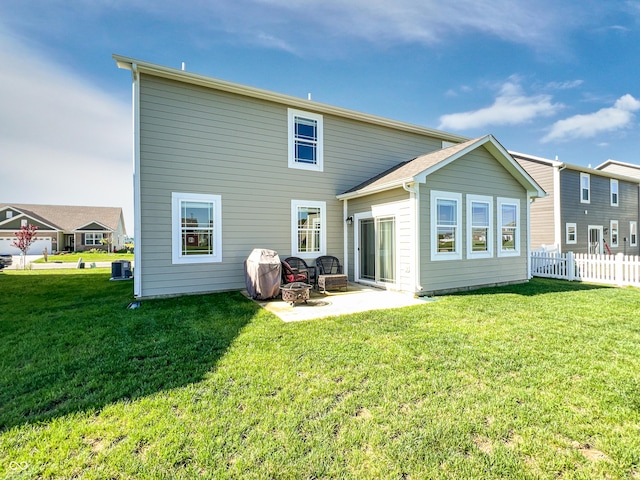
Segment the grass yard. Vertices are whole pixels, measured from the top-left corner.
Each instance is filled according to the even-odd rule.
[[[126,260],[133,261],[133,253],[120,253],[98,252],[90,252],[79,252],[67,253],[52,255],[48,255],[48,262],[45,262],[44,258],[39,258],[32,263],[50,263],[54,262],[69,263],[77,263],[80,258],[82,258],[84,262],[88,264],[94,262],[108,262],[118,260]]]
[[[447,296],[421,306],[286,324],[235,292],[147,301],[138,309],[125,308],[132,298],[131,282],[109,282],[107,269],[5,272],[0,277],[0,478],[415,478],[640,479],[640,290],[610,288],[539,279],[525,285]]]

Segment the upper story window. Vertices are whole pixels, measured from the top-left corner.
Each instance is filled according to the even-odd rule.
[[[497,201],[498,203],[498,226],[501,236],[499,244],[498,256],[516,256],[520,255],[520,216],[519,199],[501,198],[500,196]]]
[[[590,175],[586,173],[580,173],[580,188],[581,192],[580,201],[582,203],[590,203]]]
[[[296,168],[317,171],[323,171],[323,119],[322,115],[290,109],[288,109],[288,164],[290,168]]]
[[[9,211],[11,210],[7,211],[6,212],[6,218],[9,219],[13,217],[13,211]]]
[[[466,199],[467,205],[467,258],[490,258],[493,254],[493,197],[473,195],[467,195]]]
[[[618,206],[619,204],[619,187],[618,180],[614,179],[610,179],[610,188],[611,206]]]
[[[326,255],[326,203],[319,201],[311,201],[291,200],[292,212],[292,256],[297,256],[303,258],[315,258],[319,256]]]
[[[193,263],[205,263],[222,262],[221,195],[195,194],[172,192],[172,263],[176,264]]]
[[[444,192],[431,190],[431,260],[454,260],[461,259],[462,243],[462,213],[461,209],[462,201],[462,195],[458,193]]]

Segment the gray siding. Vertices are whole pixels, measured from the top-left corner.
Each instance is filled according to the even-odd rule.
[[[556,194],[554,187],[554,167],[550,164],[530,159],[515,157],[516,160],[543,189],[549,196],[542,198],[537,198],[531,206],[530,211],[531,218],[530,223],[531,249],[539,248],[544,245],[547,246],[554,245],[560,241],[555,239],[555,218],[554,214],[555,210],[554,205]]]
[[[141,238],[136,238],[143,274],[140,293],[141,297],[238,289],[244,287],[243,262],[254,247],[275,249],[283,258],[291,254],[291,200],[325,201],[327,205],[327,253],[342,258],[344,222],[342,204],[335,196],[398,163],[440,148],[440,139],[331,116],[324,115],[324,172],[289,169],[287,162],[287,106],[146,75],[140,75],[140,170]],[[171,261],[171,192],[214,194],[222,195],[222,262],[211,264],[173,265]],[[311,101],[308,111],[314,112]]]
[[[527,197],[524,189],[484,148],[480,148],[461,158],[427,177],[426,185],[421,185],[420,193],[421,283],[424,294],[488,285],[528,281],[527,262],[527,238],[526,234],[527,216]],[[430,202],[430,190],[463,193],[462,204],[462,260],[431,261]],[[493,208],[494,254],[492,258],[478,259],[466,259],[466,194],[484,195],[493,197]],[[498,242],[500,237],[497,228],[497,197],[516,198],[520,200],[520,257],[497,257]]]
[[[562,251],[572,251],[578,253],[588,253],[588,225],[599,226],[609,229],[611,220],[617,220],[619,224],[619,243],[617,248],[611,246],[611,232],[605,233],[604,238],[613,254],[624,253],[638,255],[640,251],[638,247],[630,247],[627,242],[626,249],[623,238],[629,239],[630,231],[630,221],[638,221],[639,214],[638,209],[638,185],[618,179],[619,189],[619,206],[610,206],[610,179],[590,172],[590,204],[580,203],[580,171],[566,169],[561,172],[561,211]],[[567,223],[576,223],[577,237],[577,244],[566,244],[566,238],[565,231]]]

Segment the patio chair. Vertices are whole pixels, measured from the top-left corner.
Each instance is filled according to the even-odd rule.
[[[309,283],[309,272],[299,272],[293,269],[290,264],[285,261],[282,261],[282,283],[287,284],[297,282]]]
[[[289,257],[284,260],[291,268],[294,272],[303,273],[307,272],[308,279],[310,284],[315,285],[317,284],[317,280],[316,267],[307,265],[307,263],[302,259],[298,257]]]
[[[322,289],[325,294],[328,289],[341,288],[345,288],[346,292],[348,285],[348,279],[347,275],[343,274],[343,270],[338,258],[331,256],[321,256],[316,259],[316,265],[318,270],[317,275],[318,289]]]

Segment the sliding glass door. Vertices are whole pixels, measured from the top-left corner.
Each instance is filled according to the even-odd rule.
[[[396,283],[396,235],[395,216],[377,218],[363,218],[359,220],[358,231],[358,239],[359,279],[375,283]]]

